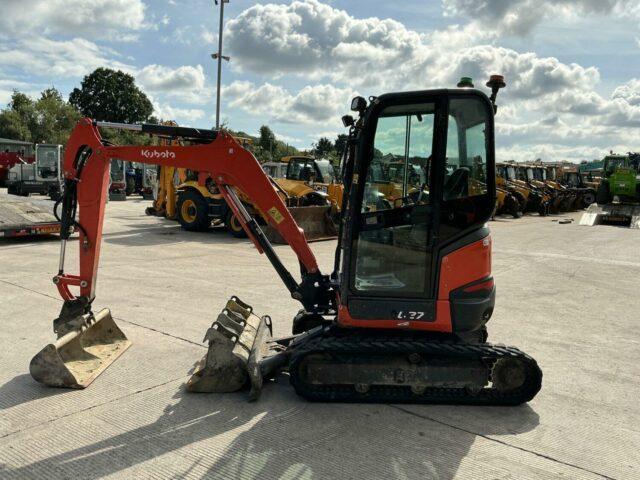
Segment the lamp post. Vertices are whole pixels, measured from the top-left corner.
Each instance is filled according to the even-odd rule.
[[[229,0],[220,0],[220,7],[219,30],[218,52],[211,55],[212,59],[217,60],[217,83],[216,106],[216,129],[219,129],[220,125],[220,101],[221,79],[221,63],[223,59],[229,61],[231,57],[222,55],[222,45],[223,27],[224,5],[225,3],[229,3]],[[215,4],[218,5],[218,0],[214,0]]]

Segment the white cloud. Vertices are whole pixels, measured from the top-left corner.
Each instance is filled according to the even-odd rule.
[[[517,148],[517,141],[531,149],[532,142],[562,146],[570,156],[569,147],[594,144],[594,136],[598,136],[602,146],[623,144],[629,128],[639,125],[640,82],[622,85],[607,99],[595,91],[600,82],[600,72],[594,67],[562,62],[555,57],[543,57],[531,52],[524,53],[495,45],[498,40],[497,32],[482,28],[483,5],[496,2],[479,0],[477,18],[461,26],[454,26],[424,34],[408,29],[399,22],[374,18],[359,19],[316,0],[301,0],[286,4],[264,4],[251,6],[227,24],[226,43],[234,59],[233,66],[237,71],[270,76],[270,82],[257,86],[247,82],[237,82],[227,87],[224,98],[233,98],[231,105],[269,115],[279,122],[291,121],[310,124],[334,118],[334,125],[345,110],[353,88],[376,96],[382,92],[454,86],[461,76],[472,76],[480,89],[490,74],[500,73],[506,76],[507,87],[500,96],[499,135],[497,142],[502,148]],[[279,85],[279,79],[285,75],[303,78],[313,85],[296,92]],[[597,10],[589,0],[578,0],[579,8]],[[612,12],[625,2],[618,1],[605,11]],[[450,0],[446,5],[461,5],[467,0]],[[516,4],[526,7],[529,0],[515,0]],[[506,10],[512,10],[509,2],[500,1]],[[545,6],[568,2],[542,2]],[[327,88],[330,93],[321,93],[320,87]]]
[[[165,66],[153,64],[146,66],[136,74],[136,79],[145,91],[154,92],[159,92],[170,97],[178,98],[191,103],[204,103],[210,99],[210,94],[205,89],[205,75],[202,65],[190,66],[181,66],[175,69]]]
[[[396,21],[373,18],[364,20],[355,19],[342,10],[338,10],[314,0],[295,1],[289,5],[256,5],[245,10],[237,17],[228,21],[226,28],[226,43],[239,68],[260,73],[279,74],[326,74],[329,68],[339,65],[360,64],[362,73],[370,64],[375,62],[379,69],[384,69],[391,64],[400,65],[413,58],[423,45],[419,34],[409,30]]]
[[[5,33],[25,36],[27,32],[43,35],[87,36],[91,38],[108,38],[113,40],[132,39],[132,35],[126,36],[121,35],[123,31],[137,31],[145,28],[145,4],[140,0],[3,0],[0,18],[0,29]]]
[[[217,35],[214,34],[209,30],[203,27],[202,26],[201,35],[201,40],[205,42],[203,43],[210,44],[214,44],[217,39]]]
[[[31,84],[22,81],[11,79],[0,79],[0,105],[8,104],[10,100],[14,90],[18,90],[22,92],[30,95],[34,92],[27,91],[32,88]]]
[[[92,42],[81,38],[60,41],[35,36],[14,44],[8,44],[0,45],[0,65],[13,67],[21,70],[28,74],[45,76],[54,82],[57,78],[76,77],[82,76],[99,67],[107,67],[132,72],[134,67],[108,57],[117,55],[112,50],[103,48]]]
[[[323,126],[327,126],[326,121],[336,125],[340,124],[340,114],[346,111],[350,100],[355,94],[350,88],[338,88],[332,85],[308,85],[296,93],[291,93],[283,87],[267,83],[257,86],[250,82],[244,81],[237,81],[223,88],[222,94],[232,107],[240,108],[246,111],[269,116],[272,121],[283,123],[300,123],[317,125],[321,122],[325,122]]]
[[[536,26],[547,19],[561,17],[567,19],[572,19],[589,14],[610,14],[627,18],[633,16],[640,17],[640,4],[635,0],[490,0],[443,0],[445,15],[464,18],[479,22],[485,26],[510,34],[524,35],[529,33]]]
[[[202,119],[205,115],[205,111],[201,109],[189,109],[174,107],[168,104],[165,104],[152,100],[154,108],[154,115],[163,120],[172,120],[183,126],[188,126],[193,124],[192,122]]]
[[[507,147],[498,147],[496,151],[496,158],[500,161],[512,160],[521,161],[531,161],[537,159],[560,161],[564,160],[578,163],[583,160],[601,159],[612,145],[606,142],[600,145],[566,145],[551,143],[530,143],[514,145]],[[627,151],[622,147],[614,148],[617,151]]]
[[[289,5],[254,5],[227,24],[227,43],[234,58],[233,67],[261,74],[281,75],[287,73],[314,79],[327,78],[331,81],[369,89],[376,93],[386,90],[405,90],[437,86],[454,86],[460,76],[471,76],[480,81],[499,71],[506,76],[511,97],[532,98],[565,89],[590,87],[600,80],[596,68],[585,68],[576,64],[564,64],[552,57],[540,57],[533,53],[519,53],[514,50],[487,45],[473,45],[493,38],[491,34],[479,30],[473,25],[453,27],[426,35],[410,30],[399,22],[375,18],[357,19],[342,11],[314,0],[295,1]]]
[[[640,106],[640,79],[636,79],[634,78],[625,84],[620,86],[615,89],[612,95],[612,99],[622,99],[627,103],[634,106]]]

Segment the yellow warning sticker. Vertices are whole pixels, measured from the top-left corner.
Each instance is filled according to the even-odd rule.
[[[276,224],[280,224],[284,219],[283,215],[278,210],[275,206],[268,210],[268,213],[276,223]]]

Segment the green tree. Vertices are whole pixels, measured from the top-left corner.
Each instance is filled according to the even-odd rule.
[[[19,113],[10,109],[0,112],[0,137],[27,141],[31,141],[31,133],[28,127],[20,116]]]
[[[260,127],[259,134],[260,134],[259,139],[259,145],[262,149],[271,153],[275,143],[275,136],[272,130],[268,126],[264,125]]]
[[[346,134],[339,134],[336,138],[336,139],[334,143],[334,150],[337,156],[341,157],[343,153],[347,143],[348,135]]]
[[[319,158],[326,158],[330,156],[330,154],[334,152],[334,145],[329,139],[325,137],[321,137],[318,142],[313,145],[313,151],[315,155]]]
[[[0,113],[0,137],[16,139],[40,143],[57,143],[64,144],[67,140],[70,132],[79,118],[79,114],[70,104],[66,102],[54,87],[43,91],[40,98],[35,102],[25,94],[15,91],[7,108]]]
[[[104,121],[128,123],[136,123],[145,121],[153,114],[153,107],[149,99],[135,84],[134,77],[121,71],[117,71],[106,68],[98,68],[82,80],[80,89],[76,88],[70,93],[69,102],[77,108],[83,115],[99,121]]]
[[[37,121],[32,131],[32,139],[37,142],[61,144],[66,143],[70,133],[81,116],[78,111],[70,104],[63,99],[59,91],[54,88],[50,88],[43,91],[39,100],[35,102],[35,110],[37,113]]]
[[[32,131],[36,124],[37,116],[34,103],[28,96],[18,91],[14,90],[7,109],[3,110],[0,116],[0,137],[32,141]]]

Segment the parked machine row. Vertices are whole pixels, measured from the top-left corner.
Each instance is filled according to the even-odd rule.
[[[516,218],[527,212],[536,212],[543,216],[565,212],[580,210],[586,208],[596,201],[596,189],[592,186],[585,183],[576,165],[565,163],[554,163],[532,162],[523,163],[511,162],[497,163],[497,174],[496,183],[498,190],[496,210],[496,214],[511,214]]]
[[[149,215],[155,215],[178,221],[183,229],[190,231],[206,231],[212,224],[224,226],[231,235],[238,238],[246,238],[246,233],[237,217],[231,209],[217,186],[208,173],[171,166],[159,166],[155,177],[156,185],[154,203],[144,211]],[[299,186],[291,184],[282,184],[280,180],[269,177],[272,184],[296,221],[304,230],[308,240],[335,238],[338,230],[332,216],[335,206],[330,202],[327,193],[305,186],[301,181]],[[249,213],[266,229],[267,237],[274,243],[285,242],[277,231],[269,226],[267,218],[268,212],[261,211],[241,189],[235,188],[236,193]],[[187,145],[193,143],[187,139],[160,138],[160,145]],[[246,149],[250,150],[249,139],[234,137]]]

